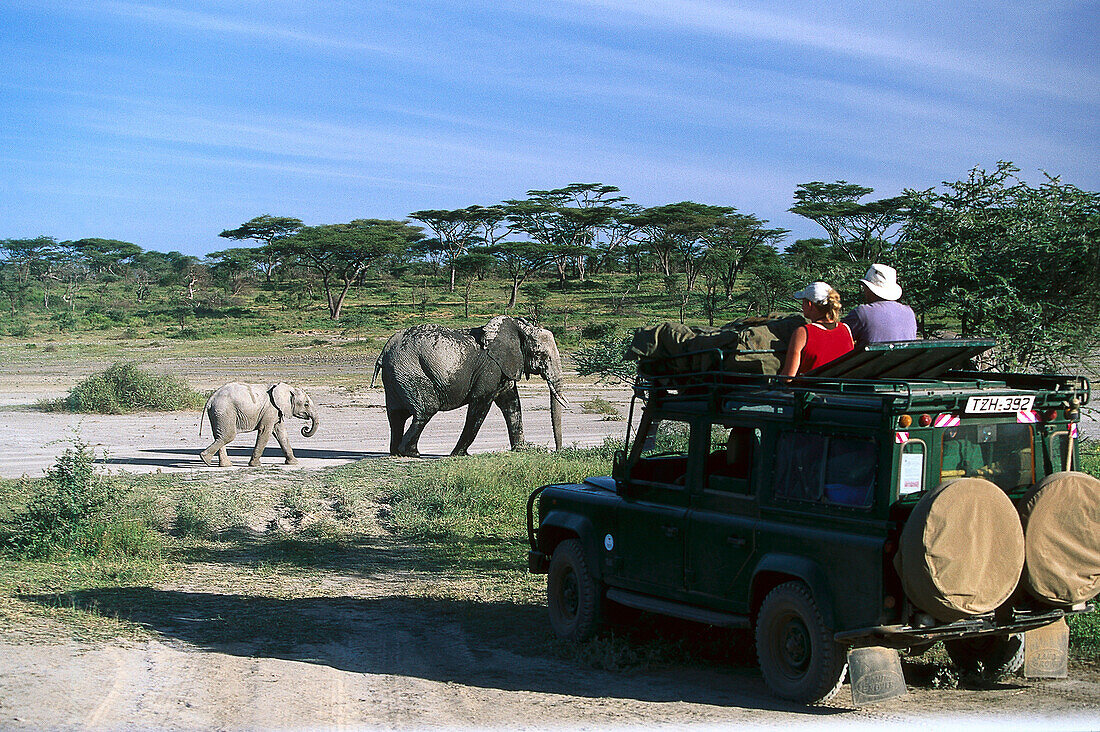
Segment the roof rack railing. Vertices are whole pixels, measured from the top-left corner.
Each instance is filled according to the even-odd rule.
[[[667,373],[654,373],[644,367],[692,357],[708,357],[723,365],[735,352],[714,348],[681,353],[659,359],[645,358],[639,360],[638,374],[634,387],[636,395],[645,398],[656,392],[677,391],[677,398],[710,397],[716,392],[726,393],[749,388],[780,389],[793,393],[829,391],[835,393],[897,398],[904,398],[904,408],[911,404],[913,383],[935,383],[935,380],[910,379],[873,379],[802,376],[792,377],[768,374],[756,374],[739,371],[712,368],[694,371],[671,371]]]

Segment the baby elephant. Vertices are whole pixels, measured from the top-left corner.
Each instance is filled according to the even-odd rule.
[[[232,464],[224,447],[235,438],[238,432],[258,431],[257,438],[249,466],[258,466],[264,449],[273,431],[284,452],[287,464],[298,463],[288,442],[284,420],[291,416],[311,420],[311,426],[301,428],[302,435],[312,437],[318,426],[315,406],[309,396],[301,389],[281,383],[271,385],[231,382],[215,391],[205,405],[205,411],[210,421],[215,441],[198,455],[208,465],[212,465],[213,454],[218,453],[220,467],[224,467]],[[200,436],[202,424],[200,419]]]

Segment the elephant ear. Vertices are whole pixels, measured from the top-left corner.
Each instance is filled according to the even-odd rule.
[[[278,383],[271,386],[268,392],[272,402],[278,411],[281,419],[292,416],[291,393],[291,387],[285,383]]]
[[[506,316],[496,316],[484,326],[473,329],[471,333],[480,346],[485,349],[507,378],[514,381],[519,379],[524,373],[525,361],[520,329],[516,321]]]

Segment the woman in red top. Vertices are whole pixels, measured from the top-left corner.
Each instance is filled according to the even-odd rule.
[[[846,324],[839,322],[841,308],[840,295],[827,283],[818,281],[793,294],[794,298],[802,300],[802,312],[811,322],[795,331],[789,343],[785,363],[780,375],[789,376],[798,375],[829,362],[854,349],[854,344],[851,332]]]

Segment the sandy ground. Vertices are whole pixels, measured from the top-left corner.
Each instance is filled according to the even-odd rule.
[[[123,415],[79,415],[42,412],[31,408],[37,400],[64,397],[76,380],[106,364],[34,364],[33,369],[6,371],[0,378],[0,477],[40,476],[77,437],[93,447],[105,471],[152,472],[218,471],[202,463],[197,454],[213,441],[209,424],[198,411]],[[315,469],[388,454],[389,434],[382,387],[369,388],[374,363],[359,363],[352,368],[304,357],[284,363],[243,363],[243,359],[181,359],[162,364],[162,370],[185,376],[193,388],[207,391],[233,380],[273,383],[282,380],[305,387],[320,409],[319,429],[311,439],[299,434],[305,422],[293,419],[288,427],[292,447],[299,462],[297,466],[284,466],[282,450],[273,436],[265,449],[263,465],[299,469]],[[630,392],[573,382],[568,397],[571,405],[563,416],[563,445],[591,446],[602,443],[607,436],[625,433],[625,421],[605,421],[601,414],[586,414],[580,405],[598,393],[627,414]],[[537,378],[520,384],[526,441],[553,448],[548,388]],[[465,420],[465,408],[438,414],[425,429],[419,444],[423,456],[450,454]],[[503,417],[494,405],[469,452],[508,450],[509,444]],[[255,432],[239,434],[228,450],[236,468],[246,467],[257,436]]]
[[[665,726],[773,728],[779,726],[898,728],[920,724],[952,729],[1098,729],[1100,674],[1074,669],[1069,679],[1039,682],[1016,679],[991,689],[934,689],[928,679],[911,686],[910,695],[873,707],[852,709],[847,686],[829,706],[809,709],[779,702],[768,693],[756,668],[675,668],[641,672],[604,671],[483,636],[485,613],[512,619],[518,608],[485,602],[478,606],[480,624],[466,622],[469,610],[409,596],[410,579],[397,571],[361,571],[316,577],[284,598],[236,582],[223,565],[212,580],[197,575],[189,586],[103,589],[90,598],[104,615],[117,614],[153,633],[131,640],[82,640],[44,620],[31,626],[0,627],[0,729],[420,729],[431,728],[594,729]],[[195,454],[210,441],[198,435],[198,413],[77,417],[36,412],[26,407],[36,399],[62,396],[78,378],[104,365],[95,363],[37,363],[0,372],[0,476],[41,475],[74,434],[97,447],[105,470],[185,472],[226,470],[202,465]],[[317,435],[309,440],[290,432],[303,471],[384,454],[388,438],[381,389],[368,390],[370,364],[333,364],[310,359],[272,362],[225,359],[213,363],[179,359],[161,364],[164,369],[186,375],[194,387],[209,390],[228,380],[295,381],[308,389],[324,411]],[[598,392],[625,411],[627,392],[573,383],[565,424],[566,444],[596,445],[625,426],[582,411],[578,404]],[[316,624],[325,631],[308,643],[264,634],[225,637],[225,618],[267,615]],[[551,443],[546,385],[533,382],[522,387],[527,440],[544,445]],[[437,416],[423,435],[421,452],[445,455],[453,445],[464,417],[462,411]],[[494,408],[472,449],[479,451],[507,448],[503,419]],[[233,444],[231,454],[243,466],[252,447],[250,435]],[[274,441],[265,454],[262,471],[283,462]],[[544,608],[522,607],[530,624],[544,623]],[[374,537],[380,557],[386,550],[383,537]],[[448,580],[419,577],[417,583]]]

